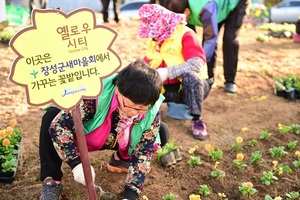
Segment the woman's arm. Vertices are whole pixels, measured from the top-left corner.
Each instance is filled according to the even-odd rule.
[[[159,133],[159,130],[161,118],[158,113],[156,117],[149,128],[145,130],[140,141],[134,150],[130,160],[130,164],[125,186],[125,194],[124,198],[132,199],[136,199],[141,192],[143,188],[144,183],[146,174],[150,169],[150,163],[157,149],[155,142],[157,137]]]

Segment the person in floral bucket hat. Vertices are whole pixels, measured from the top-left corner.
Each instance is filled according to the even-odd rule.
[[[239,42],[238,40],[239,32],[243,24],[249,2],[249,0],[176,0],[160,0],[159,4],[172,11],[178,13],[183,13],[187,16],[188,26],[196,32],[196,26],[200,26],[203,27],[202,32],[202,42],[206,57],[208,68],[208,75],[210,79],[214,80],[215,70],[217,63],[218,37],[219,37],[221,28],[223,29],[222,54],[223,52],[223,73],[225,81],[224,84],[224,91],[227,93],[236,93],[238,89],[235,80],[237,72],[239,53]]]
[[[163,88],[162,92],[165,97],[165,102],[168,102],[168,106],[174,103],[186,105],[186,108],[191,117],[191,129],[194,138],[200,140],[205,140],[208,135],[206,125],[202,118],[203,102],[208,95],[213,83],[211,79],[207,79],[207,71],[205,54],[197,37],[193,30],[186,26],[186,18],[184,14],[177,14],[157,4],[144,4],[139,10],[140,22],[138,34],[141,38],[149,38],[149,41],[144,60],[159,72],[163,82]],[[168,107],[170,110],[172,107]]]
[[[114,172],[127,172],[127,177],[124,185],[124,199],[135,200],[139,197],[142,191],[146,175],[149,171],[151,161],[156,151],[167,142],[170,134],[167,125],[161,121],[159,110],[161,104],[164,98],[161,94],[162,83],[159,74],[146,63],[142,60],[136,60],[116,74],[103,80],[103,91],[97,99],[85,99],[79,104],[85,133],[87,147],[89,152],[107,149],[115,150],[110,159],[107,165],[109,171]],[[77,142],[73,119],[71,111],[61,110],[55,107],[51,107],[43,116],[41,125],[39,150],[41,163],[40,178],[43,182],[41,200],[58,200],[62,190],[61,180],[63,175],[61,167],[63,160],[71,167],[75,182],[85,185],[85,180]],[[92,177],[95,182],[95,169],[91,166]]]

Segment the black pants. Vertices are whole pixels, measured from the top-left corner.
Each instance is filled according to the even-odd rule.
[[[103,16],[103,20],[104,22],[108,22],[108,12],[110,0],[101,0],[103,8],[102,11]],[[119,20],[119,16],[118,18],[119,12],[119,0],[113,0],[114,17],[114,19],[118,24]]]
[[[60,181],[62,178],[63,174],[61,170],[62,161],[60,157],[58,155],[53,145],[49,132],[49,127],[51,123],[54,118],[60,111],[61,110],[55,107],[54,107],[52,108],[51,108],[43,115],[41,124],[40,135],[39,145],[40,165],[40,180],[43,181],[46,177],[50,176],[51,177],[55,180]],[[169,128],[167,124],[163,122],[161,122],[160,130],[159,130],[161,141],[161,146],[164,146],[168,141],[170,137],[170,132]]]
[[[40,133],[39,147],[40,161],[40,178],[42,182],[47,176],[51,176],[54,180],[60,181],[63,175],[61,169],[62,161],[58,155],[53,145],[49,132],[49,127],[51,123],[54,118],[60,111],[60,109],[56,108],[50,108],[44,115],[42,118]]]
[[[238,59],[239,47],[239,43],[237,39],[240,29],[243,23],[244,16],[246,15],[246,9],[248,5],[248,0],[240,0],[238,4],[235,9],[231,11],[226,19],[218,24],[219,32],[223,25],[224,25],[223,45],[222,49],[223,53],[223,61],[224,77],[226,82],[234,84],[237,70]],[[214,77],[214,72],[216,64],[217,52],[217,44],[215,50],[210,62],[207,63],[208,69],[208,74],[209,78]]]

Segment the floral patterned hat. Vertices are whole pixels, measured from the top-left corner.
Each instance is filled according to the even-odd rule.
[[[171,36],[175,29],[178,24],[186,24],[186,16],[183,14],[178,14],[171,11],[157,4],[145,4],[139,9],[140,23],[139,29],[138,31],[138,35],[142,38],[153,38],[158,37],[157,44],[160,44]]]

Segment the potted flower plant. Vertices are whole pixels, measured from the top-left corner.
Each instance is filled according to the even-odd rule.
[[[165,148],[169,150],[167,151],[173,152],[175,157],[176,161],[178,161],[182,160],[182,156],[180,151],[180,147],[174,144],[174,141],[168,141],[170,142],[166,143]]]
[[[174,142],[175,141],[169,141],[164,147],[159,149],[156,156],[159,161],[166,167],[170,166],[171,165],[176,163],[176,161],[180,161],[182,158],[180,151],[180,147],[175,145]]]
[[[6,127],[2,127],[0,130],[0,182],[9,183],[13,181],[15,177],[17,169],[18,161],[20,153],[21,135],[20,129],[15,127],[16,123],[17,124],[16,120],[10,120],[10,125]]]

